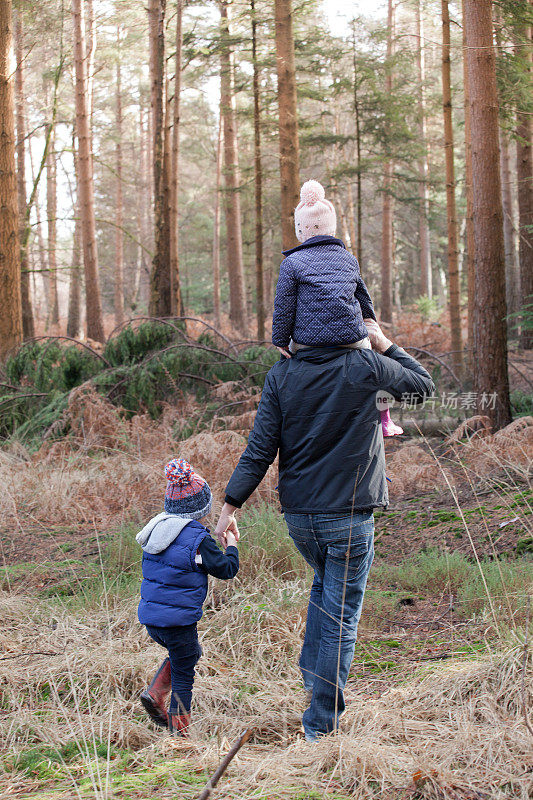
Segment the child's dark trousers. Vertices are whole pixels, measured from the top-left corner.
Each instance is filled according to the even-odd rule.
[[[201,647],[198,640],[197,623],[191,625],[170,627],[159,627],[146,625],[147,632],[152,639],[168,651],[171,668],[171,681],[172,691],[169,711],[170,715],[190,713],[195,667],[201,655]]]

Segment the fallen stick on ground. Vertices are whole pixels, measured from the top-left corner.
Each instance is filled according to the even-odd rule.
[[[253,732],[254,728],[247,728],[233,744],[228,752],[213,775],[209,780],[199,797],[198,800],[206,800],[210,797],[211,793],[226,770],[232,760],[240,749],[250,738]]]

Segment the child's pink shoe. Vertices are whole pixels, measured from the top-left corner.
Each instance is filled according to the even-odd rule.
[[[403,434],[404,432],[402,428],[394,423],[390,415],[389,408],[381,412],[381,422],[383,434],[384,437],[391,437],[397,435]]]

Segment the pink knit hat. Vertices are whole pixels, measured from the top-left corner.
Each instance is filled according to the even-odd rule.
[[[336,214],[332,203],[325,199],[325,189],[318,181],[310,180],[303,184],[300,195],[301,201],[296,208],[294,214],[296,235],[299,241],[303,242],[314,236],[321,235],[335,236],[336,230]]]

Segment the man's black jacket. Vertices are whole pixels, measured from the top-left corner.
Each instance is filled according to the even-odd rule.
[[[299,351],[290,359],[283,358],[274,365],[267,375],[254,425],[245,450],[226,488],[226,501],[239,508],[258,486],[279,451],[279,495],[283,511],[298,513],[349,512],[388,505],[383,439],[376,399],[378,390],[385,390],[399,401],[406,393],[414,403],[433,393],[434,385],[428,372],[402,349],[394,344],[382,355],[372,350],[337,348],[315,348]]]

